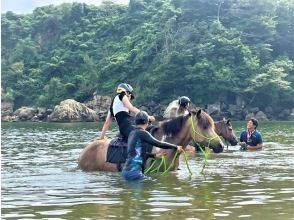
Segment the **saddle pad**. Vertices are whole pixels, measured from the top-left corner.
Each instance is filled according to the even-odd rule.
[[[106,161],[110,163],[120,164],[121,163],[125,163],[125,162],[127,158],[127,144],[123,139],[118,137],[119,138],[114,138],[114,139],[110,141],[107,153],[107,157]]]

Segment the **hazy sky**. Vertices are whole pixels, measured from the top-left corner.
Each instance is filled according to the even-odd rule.
[[[87,4],[99,5],[100,4],[102,0],[1,0],[1,12],[13,11],[15,13],[21,14],[32,13],[33,10],[37,7],[48,5],[52,4],[57,5],[64,3],[81,2],[83,2]],[[116,2],[122,4],[127,4],[129,0],[115,0],[112,2]]]

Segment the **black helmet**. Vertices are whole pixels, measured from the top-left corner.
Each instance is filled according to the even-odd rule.
[[[142,111],[141,111],[137,113],[135,117],[135,124],[137,125],[144,124],[148,123],[149,119],[149,117],[147,113],[148,112]]]
[[[117,93],[126,92],[132,93],[133,91],[133,90],[132,86],[126,83],[122,83],[118,85],[117,89]]]
[[[192,101],[189,100],[191,99],[186,96],[183,96],[179,98],[178,101],[179,105],[181,106],[185,106]]]

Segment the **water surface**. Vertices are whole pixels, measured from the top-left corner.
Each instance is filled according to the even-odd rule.
[[[237,147],[229,146],[228,150],[220,154],[211,155],[204,175],[200,175],[204,157],[200,155],[189,154],[189,165],[194,175],[190,176],[185,164],[181,159],[180,170],[163,176],[159,174],[151,174],[151,181],[129,183],[122,179],[118,173],[96,172],[83,172],[77,168],[77,159],[85,144],[98,137],[102,125],[97,123],[73,123],[69,124],[47,123],[2,123],[1,156],[2,188],[1,203],[2,219],[152,219],[275,219],[279,220],[288,219],[294,219],[294,177],[293,173],[294,163],[293,157],[294,137],[294,122],[261,122],[260,127],[266,146],[263,150],[254,152],[240,152]],[[246,122],[232,122],[238,136]],[[118,131],[114,128],[107,136],[113,136]]]

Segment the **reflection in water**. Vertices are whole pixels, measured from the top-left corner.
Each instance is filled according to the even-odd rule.
[[[202,155],[189,155],[189,165],[194,175],[190,176],[183,159],[180,165],[181,170],[164,176],[157,174],[151,174],[152,180],[140,182],[128,182],[121,178],[119,173],[93,172],[81,172],[77,167],[77,158],[85,144],[98,136],[98,128],[96,123],[59,124],[35,123],[20,123],[2,124],[2,162],[2,219],[18,219],[22,218],[33,219],[51,218],[58,219],[109,219],[113,218],[132,219],[240,219],[294,219],[293,202],[294,198],[293,175],[294,163],[293,159],[294,131],[293,123],[271,123],[263,123],[262,130],[267,145],[262,151],[252,152],[240,152],[237,147],[230,146],[224,153],[211,155],[203,177],[200,173],[203,163]],[[243,123],[234,125],[237,134],[242,130]]]

